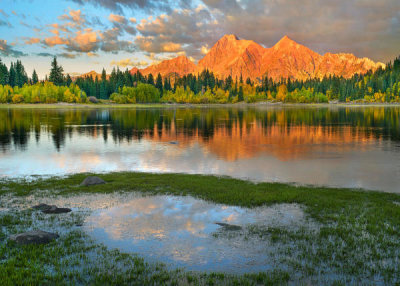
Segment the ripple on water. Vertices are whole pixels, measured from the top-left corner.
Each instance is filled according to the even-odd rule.
[[[245,234],[247,225],[259,225],[269,227],[296,228],[311,224],[306,218],[301,206],[296,204],[282,204],[266,207],[244,208],[211,203],[188,196],[182,197],[175,196],[157,195],[148,197],[134,197],[122,203],[94,211],[86,220],[84,228],[87,233],[106,246],[141,255],[152,261],[164,262],[171,267],[183,267],[189,270],[210,271],[220,271],[233,273],[254,272],[263,271],[277,266],[272,254],[276,248],[254,236],[250,237]],[[241,226],[242,230],[228,230],[215,223],[220,222]]]

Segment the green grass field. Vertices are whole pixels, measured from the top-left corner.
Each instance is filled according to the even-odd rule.
[[[160,264],[149,264],[141,257],[108,249],[92,240],[75,225],[84,220],[85,214],[73,212],[63,220],[54,219],[49,221],[47,217],[38,215],[26,206],[21,209],[9,209],[0,212],[1,231],[0,236],[0,279],[3,285],[84,284],[113,285],[135,284],[166,285],[231,285],[333,284],[337,285],[356,284],[400,284],[400,196],[396,194],[359,190],[301,186],[276,183],[256,183],[224,177],[178,174],[122,173],[99,174],[108,184],[81,188],[78,184],[89,174],[78,174],[65,177],[41,178],[30,180],[1,179],[0,184],[0,200],[4,206],[36,196],[59,197],[88,193],[140,192],[149,195],[157,194],[188,195],[217,203],[246,207],[252,207],[285,203],[296,203],[302,205],[308,218],[317,224],[318,228],[312,231],[306,229],[294,230],[283,228],[248,228],[248,234],[257,236],[267,243],[277,246],[283,264],[288,266],[284,269],[273,269],[263,273],[241,275],[189,272],[181,269],[171,270]],[[64,229],[59,239],[47,245],[33,246],[18,246],[8,240],[8,236],[28,229],[36,225],[44,225]]]

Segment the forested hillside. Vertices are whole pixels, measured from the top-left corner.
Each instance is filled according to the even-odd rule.
[[[54,57],[49,76],[39,81],[37,74],[34,69],[32,76],[28,76],[21,61],[17,61],[8,67],[0,61],[0,103],[34,103],[45,102],[50,103],[62,101],[69,102],[86,102],[89,95],[100,99],[110,99],[118,103],[172,102],[177,103],[227,103],[269,101],[306,103],[336,101],[347,102],[351,101],[370,102],[400,102],[400,58],[396,58],[393,62],[388,63],[385,69],[380,68],[362,75],[357,74],[348,79],[342,77],[332,76],[321,79],[317,78],[304,81],[292,81],[288,79],[282,79],[276,82],[266,75],[260,81],[253,81],[249,78],[245,79],[241,76],[237,78],[228,77],[220,79],[207,69],[198,74],[190,74],[180,77],[175,74],[163,78],[160,74],[144,76],[138,71],[132,75],[127,68],[124,72],[114,68],[111,75],[107,75],[104,68],[100,78],[87,76],[77,78],[73,81],[69,75],[64,75],[63,70]]]

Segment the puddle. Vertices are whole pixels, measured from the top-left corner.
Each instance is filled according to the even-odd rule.
[[[294,228],[304,226],[305,222],[305,216],[300,206],[295,204],[282,204],[269,207],[260,207],[251,209],[215,204],[190,197],[183,197],[160,195],[147,197],[135,197],[122,203],[105,208],[96,210],[87,218],[83,227],[87,233],[97,240],[112,248],[117,248],[125,252],[135,253],[144,257],[150,262],[154,261],[166,263],[170,268],[182,267],[188,270],[201,271],[219,271],[232,273],[257,272],[275,268],[276,264],[271,253],[276,249],[263,240],[245,235],[246,227],[253,224],[272,227]],[[216,224],[216,222],[239,226],[243,228],[234,230]]]

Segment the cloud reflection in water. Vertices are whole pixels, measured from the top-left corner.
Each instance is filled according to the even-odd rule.
[[[214,222],[223,222],[243,226],[250,224],[260,224],[268,226],[296,227],[305,224],[304,214],[298,205],[287,204],[249,209],[215,204],[190,197],[160,196],[135,198],[125,203],[106,209],[95,211],[87,220],[84,227],[87,232],[100,242],[112,248],[117,248],[125,251],[139,254],[152,261],[157,261],[166,263],[172,267],[184,267],[190,270],[236,272],[260,271],[270,268],[273,262],[269,254],[270,248],[256,239],[245,240],[244,236],[232,233],[232,236],[215,236],[214,233],[224,230]]]

